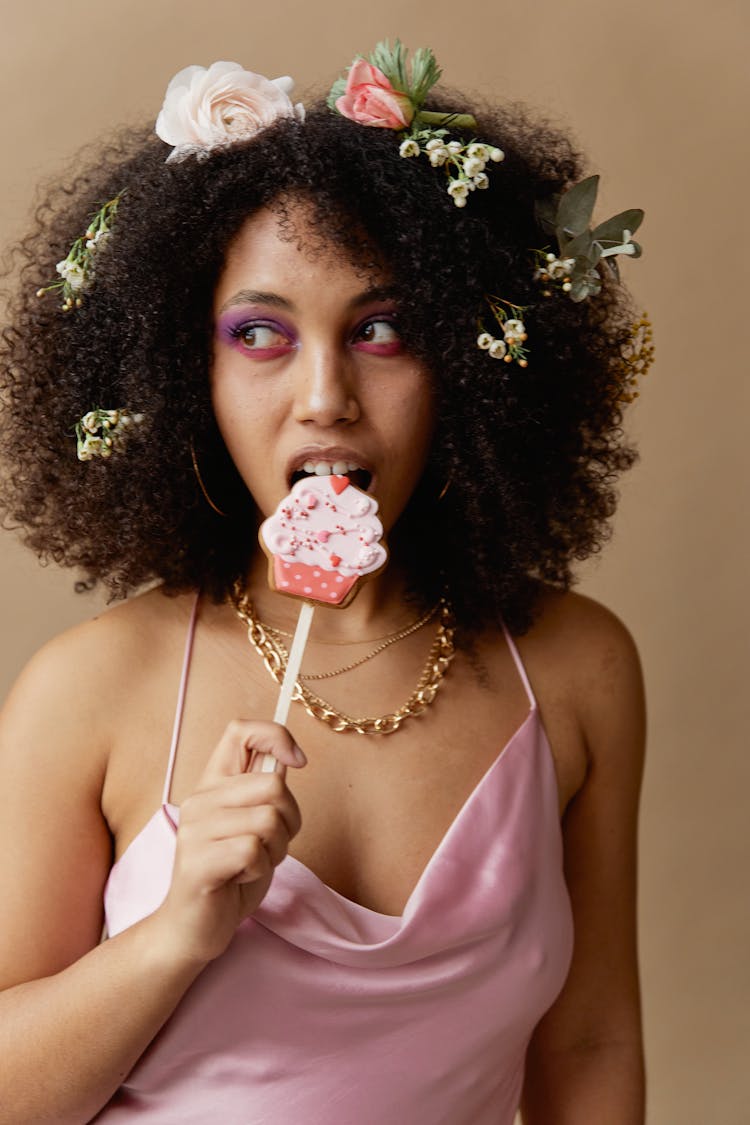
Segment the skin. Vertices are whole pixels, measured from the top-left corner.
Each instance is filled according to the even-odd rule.
[[[256,910],[287,851],[340,893],[382,914],[399,914],[434,851],[468,796],[528,713],[528,701],[504,639],[491,631],[476,642],[481,677],[462,652],[450,667],[450,693],[387,739],[335,734],[293,706],[288,731],[254,717],[272,715],[277,692],[230,607],[202,604],[171,800],[181,806],[176,866],[168,898],[153,915],[101,945],[102,891],[110,867],[158,808],[191,597],[166,598],[156,589],[52,640],[23,672],[0,718],[0,793],[6,795],[0,815],[0,894],[5,908],[0,937],[0,1122],[83,1122],[105,1104],[205,965],[224,951],[241,919]],[[641,669],[633,640],[618,618],[589,598],[548,591],[534,627],[517,642],[536,694],[556,768],[565,846],[565,868],[575,916],[576,946],[569,981],[539,1026],[530,1047],[523,1110],[525,1125],[641,1125],[643,1086],[635,941],[635,831],[645,726]],[[381,277],[367,276],[317,245],[314,255],[281,238],[275,214],[265,211],[248,221],[232,247],[217,292],[212,396],[218,423],[236,463],[264,515],[287,493],[291,468],[300,454],[345,449],[370,470],[386,528],[393,527],[423,469],[434,424],[429,376],[400,346]],[[345,610],[317,609],[304,668],[328,671],[368,653],[376,639],[410,622],[397,558]],[[426,626],[360,669],[326,682],[326,697],[352,713],[377,714],[393,709],[419,677],[435,631]],[[298,605],[267,589],[265,559],[259,551],[247,581],[263,620],[291,631]],[[273,776],[249,768],[255,750],[273,754],[283,767]],[[315,241],[302,206],[293,212],[303,246]]]

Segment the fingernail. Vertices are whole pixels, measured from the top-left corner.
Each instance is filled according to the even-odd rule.
[[[295,759],[299,765],[304,765],[307,763],[307,759],[305,755],[299,746],[295,743],[292,749],[293,755]]]

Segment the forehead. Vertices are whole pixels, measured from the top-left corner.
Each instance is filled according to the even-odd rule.
[[[229,245],[215,295],[215,303],[219,308],[236,293],[244,288],[281,292],[293,299],[295,293],[309,297],[339,296],[348,297],[372,287],[386,284],[389,277],[365,235],[339,245],[334,233],[323,228],[311,205],[300,200],[261,209],[245,220]]]

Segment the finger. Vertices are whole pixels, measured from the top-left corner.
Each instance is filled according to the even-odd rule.
[[[282,764],[298,768],[306,763],[306,758],[286,728],[271,722],[233,720],[228,725],[207,763],[198,788],[209,787],[223,778],[247,772],[255,752],[271,756]]]
[[[283,819],[290,837],[296,835],[301,825],[301,816],[298,803],[280,775],[243,774],[223,779],[209,789],[197,791],[183,801],[181,808],[179,835],[186,839],[194,835],[200,840],[217,839],[238,832],[252,831],[251,820],[224,820],[225,814],[237,810],[242,817],[250,818],[254,811],[267,807],[275,809]],[[223,827],[224,823],[229,825],[228,830]]]
[[[262,878],[274,870],[268,850],[257,835],[245,835],[209,842],[202,850],[197,862],[191,863],[189,872],[184,872],[182,880],[188,879],[189,884],[201,892],[213,893],[242,876],[243,883]]]
[[[272,874],[274,866],[268,849],[257,836],[246,836],[219,842],[216,847],[221,850],[214,861],[217,869],[221,866],[224,877],[223,884],[233,882],[245,884],[267,878]]]
[[[234,808],[222,810],[221,815],[214,817],[203,829],[209,846],[213,843],[236,838],[257,837],[267,849],[274,865],[281,861],[286,853],[292,835],[286,818],[294,819],[288,811],[279,809],[269,804],[255,808]]]

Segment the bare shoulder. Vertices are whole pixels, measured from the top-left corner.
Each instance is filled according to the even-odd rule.
[[[541,597],[538,616],[526,637],[522,639],[533,659],[565,669],[566,677],[582,716],[610,703],[617,696],[635,697],[642,693],[642,669],[636,642],[624,622],[609,608],[592,598],[572,591],[562,592],[548,588]]]
[[[546,644],[559,644],[574,652],[577,660],[588,660],[605,651],[612,653],[618,652],[637,658],[637,650],[632,635],[622,620],[610,609],[600,602],[588,596],[572,591],[565,592],[547,586],[540,596],[537,615],[528,635],[530,639],[538,639]]]
[[[68,767],[72,754],[89,777],[103,774],[112,731],[116,726],[118,709],[125,706],[127,698],[137,697],[140,681],[144,681],[178,641],[192,604],[189,597],[167,598],[157,589],[117,605],[51,639],[29,661],[10,692],[0,719],[0,746],[21,739],[40,765],[47,754],[58,756],[59,747],[65,744]]]

